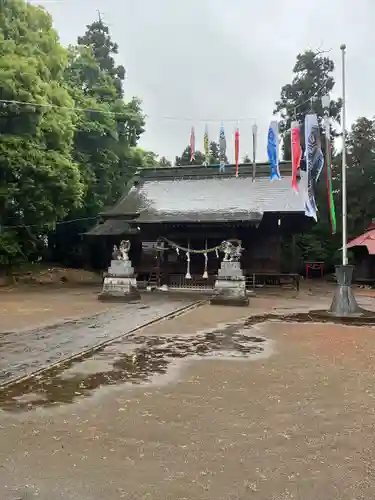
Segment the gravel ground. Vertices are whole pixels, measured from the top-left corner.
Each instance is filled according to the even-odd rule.
[[[79,500],[128,499],[177,500],[244,499],[268,500],[281,499],[335,499],[346,500],[373,499],[375,495],[373,436],[375,423],[374,357],[375,337],[373,328],[318,324],[262,323],[243,331],[244,318],[250,313],[306,308],[313,300],[307,295],[299,299],[274,297],[253,299],[250,309],[204,306],[167,322],[143,329],[139,334],[145,341],[162,336],[194,341],[195,336],[227,331],[229,340],[235,330],[264,340],[262,350],[241,358],[224,357],[171,359],[167,371],[141,384],[104,385],[86,397],[77,396],[74,402],[48,407],[29,407],[29,411],[3,411],[0,415],[0,498],[5,499]],[[121,346],[113,345],[112,354],[121,354]],[[70,370],[80,372],[79,366],[66,368],[65,378]],[[314,304],[320,307],[324,300],[314,299]]]

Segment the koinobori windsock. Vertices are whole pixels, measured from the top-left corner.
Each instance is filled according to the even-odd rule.
[[[222,124],[220,128],[219,143],[220,163],[220,170],[223,170],[225,166],[226,152],[226,139],[225,134],[224,127]]]
[[[330,126],[330,120],[327,115],[324,120],[326,141],[326,164],[326,181],[327,185],[328,205],[330,221],[331,233],[334,234],[336,233],[336,218],[334,202],[332,187],[332,170],[331,149]]]
[[[208,128],[206,125],[204,135],[204,147],[205,161],[205,165],[208,165],[209,163],[209,158],[210,154],[209,149],[209,141]]]
[[[267,151],[269,162],[270,162],[271,172],[270,180],[275,180],[281,178],[279,168],[279,143],[278,122],[274,120],[275,121],[271,121],[268,132],[267,145]]]
[[[292,188],[298,193],[297,177],[297,173],[300,166],[302,155],[299,124],[296,120],[291,125],[291,145],[292,167]]]
[[[191,128],[190,143],[190,163],[193,163],[195,160],[195,128],[193,127]]]
[[[236,177],[238,177],[239,169],[239,152],[240,134],[238,126],[235,131],[235,156],[236,174],[235,172]]]
[[[309,114],[305,116],[305,151],[306,163],[307,185],[307,190],[305,202],[305,215],[312,218],[317,222],[317,208],[315,200],[315,185],[318,180],[324,165],[324,158],[321,146],[321,140],[317,114]]]

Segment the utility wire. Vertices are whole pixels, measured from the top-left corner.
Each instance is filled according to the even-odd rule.
[[[68,220],[55,222],[55,226],[60,225],[68,224],[76,222],[94,220],[98,219],[101,216],[97,215],[99,216],[91,217],[87,217]],[[25,228],[40,227],[40,224],[24,225],[26,224],[19,224],[17,225],[0,225],[0,231],[1,233],[1,228],[6,229]]]
[[[124,113],[109,111],[102,110],[93,108],[87,108],[71,107],[59,105],[48,103],[39,103],[28,101],[8,100],[4,99],[0,99],[0,104],[9,105],[20,105],[36,107],[52,109],[62,109],[74,112],[90,112],[109,115],[123,116]]]
[[[8,100],[0,99],[0,104],[9,105],[13,104],[16,105],[32,106],[44,108],[68,110],[74,112],[90,112],[109,115],[119,116],[123,116],[123,113],[101,110],[90,108],[85,108],[62,106],[49,103],[37,103],[29,101]],[[185,121],[197,123],[197,122],[204,123],[234,123],[248,121],[255,121],[256,117],[248,117],[224,119],[195,119],[191,117],[165,116],[159,116],[160,119],[175,121]],[[308,103],[327,85],[329,78],[322,84],[310,97],[303,102],[295,106],[289,105],[296,110]],[[152,116],[144,115],[145,118],[152,119]],[[286,105],[285,108],[290,106]]]

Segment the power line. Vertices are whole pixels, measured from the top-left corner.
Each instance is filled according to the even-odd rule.
[[[87,217],[68,220],[55,222],[55,226],[60,225],[68,224],[76,222],[93,220],[97,220],[99,218],[99,214],[98,216],[92,217]],[[6,229],[26,228],[39,227],[40,227],[40,224],[35,224],[29,225],[21,224],[15,225],[0,225],[0,231],[1,233],[1,228]]]
[[[108,111],[92,108],[87,108],[71,107],[59,105],[48,103],[38,103],[30,101],[24,101],[12,100],[0,99],[0,104],[9,105],[13,104],[16,105],[20,105],[36,107],[54,109],[62,109],[74,112],[90,112],[109,115],[123,116],[124,113],[116,112],[112,111]]]

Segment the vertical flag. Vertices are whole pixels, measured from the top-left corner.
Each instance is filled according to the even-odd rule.
[[[270,124],[268,133],[267,148],[268,159],[269,159],[271,169],[271,173],[270,180],[276,180],[281,178],[279,168],[279,143],[278,122],[274,120]]]
[[[235,157],[236,173],[236,177],[238,177],[239,163],[239,147],[240,135],[239,128],[238,125],[235,131]]]
[[[205,161],[205,165],[209,165],[209,158],[210,154],[209,149],[209,141],[208,128],[206,124],[204,135],[204,147]]]
[[[252,175],[253,181],[255,180],[256,172],[256,163],[257,143],[257,126],[255,123],[252,128],[252,136],[253,156],[253,171]]]
[[[300,141],[300,135],[299,124],[297,121],[293,121],[291,125],[291,144],[292,166],[292,188],[298,193],[297,176],[297,172],[300,167],[301,157],[302,159],[302,153]]]
[[[222,171],[225,169],[226,149],[226,139],[225,134],[224,127],[222,124],[220,128],[219,142],[220,162],[220,171]]]
[[[327,184],[328,204],[329,213],[330,219],[331,233],[334,234],[336,233],[336,218],[334,202],[332,188],[332,172],[331,149],[330,126],[330,121],[329,116],[326,116],[324,120],[325,129],[326,145],[326,180]]]
[[[190,163],[193,163],[195,160],[195,128],[193,127],[191,128],[190,143]]]
[[[305,151],[306,161],[307,185],[307,190],[305,204],[305,215],[313,218],[317,222],[317,208],[315,200],[315,185],[318,180],[324,164],[324,158],[321,147],[321,141],[317,114],[309,114],[305,116],[305,143],[306,147]]]

